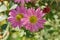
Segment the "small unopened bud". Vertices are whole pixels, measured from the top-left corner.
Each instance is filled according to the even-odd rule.
[[[50,11],[50,7],[48,6],[46,6],[43,10],[44,13],[49,13]]]

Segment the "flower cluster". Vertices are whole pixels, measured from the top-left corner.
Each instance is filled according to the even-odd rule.
[[[31,31],[32,32],[38,31],[39,29],[44,28],[44,24],[46,21],[47,20],[43,19],[43,16],[46,14],[42,12],[44,11],[39,8],[36,9],[32,8],[28,8],[28,9],[23,6],[17,6],[16,9],[11,10],[9,13],[8,21],[9,21],[14,28],[17,27],[22,28],[23,27],[27,30]],[[23,5],[26,1],[27,3],[31,0],[15,0],[15,2],[20,3],[20,1]],[[25,1],[25,2],[24,3],[24,1]]]
[[[19,27],[20,28],[24,26],[27,30],[34,31],[38,31],[38,29],[43,28],[43,24],[44,24],[46,20],[43,19],[44,14],[45,15],[41,9],[39,8],[36,9],[36,10],[33,8],[26,9],[25,7],[18,7],[14,10],[11,10],[9,14],[10,16],[8,19],[8,20],[11,24],[13,27]]]

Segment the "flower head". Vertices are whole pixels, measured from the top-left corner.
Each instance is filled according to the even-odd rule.
[[[26,25],[24,26],[26,29],[31,31],[32,32],[37,31],[41,28],[44,28],[44,26],[43,26],[46,20],[45,21],[42,17],[45,15],[42,11],[42,10],[39,9],[41,8],[36,9],[36,10],[32,8],[29,8],[27,11],[27,15],[24,20],[26,22],[24,24]]]
[[[13,0],[17,3],[22,3],[20,4],[24,5],[26,1],[27,4],[30,0]]]
[[[18,27],[16,26],[21,27],[23,23],[22,19],[25,17],[26,12],[26,8],[22,7],[17,7],[15,11],[15,9],[10,11],[9,15],[10,15],[8,18],[8,20],[11,24],[13,27]]]

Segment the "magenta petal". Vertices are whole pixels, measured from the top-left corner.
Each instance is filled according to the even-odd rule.
[[[20,3],[21,0],[14,0],[15,2]]]
[[[10,16],[15,17],[17,13],[16,10],[11,10],[9,14]]]
[[[14,22],[11,24],[14,28],[18,26],[16,22]]]
[[[40,18],[44,16],[46,14],[44,13],[43,12],[39,7],[36,11],[37,17],[41,17]],[[38,13],[38,14],[37,15],[37,13]]]
[[[10,21],[10,22],[14,28],[15,27],[17,26],[17,22],[13,19],[15,18],[9,18],[8,21]]]
[[[27,3],[31,0],[26,0],[26,4]]]
[[[14,18],[10,18],[9,16],[8,21],[13,22],[15,21]]]
[[[34,15],[33,14],[32,10],[33,12],[32,7],[30,10],[30,8],[27,10],[28,14],[27,12],[28,16]]]

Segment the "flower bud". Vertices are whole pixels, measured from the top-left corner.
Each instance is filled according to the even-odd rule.
[[[48,6],[46,6],[43,10],[44,13],[49,13],[50,11],[50,7]]]

